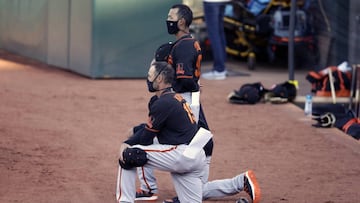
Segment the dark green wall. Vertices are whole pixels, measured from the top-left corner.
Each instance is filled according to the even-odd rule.
[[[166,31],[165,21],[167,17],[168,11],[172,4],[183,2],[179,0],[166,1],[162,0],[44,0],[31,1],[27,0],[0,0],[0,48],[56,66],[73,71],[92,78],[138,78],[147,76],[147,69],[157,47],[161,44],[173,39]]]
[[[46,61],[47,43],[47,11],[48,1],[46,0],[29,1],[15,0],[0,0],[0,47],[12,52],[19,53],[25,56],[30,57],[42,61]]]
[[[166,20],[169,8],[176,1],[151,0],[152,1],[144,0],[95,0],[93,20],[93,65],[95,68],[93,74],[99,76],[120,76],[125,75],[131,77],[135,77],[147,75],[148,66],[153,57],[155,51],[158,46],[172,39],[172,36],[168,35],[166,29]]]

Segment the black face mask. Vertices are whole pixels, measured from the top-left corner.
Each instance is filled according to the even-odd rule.
[[[150,92],[154,92],[159,91],[153,87],[154,82],[161,73],[162,72],[164,68],[162,69],[161,70],[158,74],[157,74],[153,80],[154,81],[149,81],[149,79],[147,79],[147,84],[149,93]]]
[[[166,21],[167,25],[167,29],[169,34],[175,34],[179,32],[179,29],[177,25],[178,23],[178,21],[170,21],[168,20]]]
[[[150,92],[156,92],[157,91],[153,86],[153,81],[149,81],[149,79],[147,79],[147,84],[149,93]],[[156,79],[155,77],[154,81]]]

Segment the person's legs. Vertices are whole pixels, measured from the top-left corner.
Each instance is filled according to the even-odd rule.
[[[253,171],[249,170],[244,173],[240,174],[239,175],[229,179],[224,179],[211,181],[207,183],[203,186],[203,199],[216,198],[223,197],[236,194],[242,191],[243,191],[247,192],[252,199],[254,203],[258,203],[260,199],[261,195],[260,188],[254,173]]]
[[[149,160],[146,165],[147,166],[154,169],[165,171],[172,173],[172,177],[174,181],[174,187],[181,202],[201,202],[202,194],[202,182],[201,178],[203,169],[205,164],[205,155],[204,151],[200,151],[200,153],[193,159],[183,156],[184,150],[189,146],[185,145],[172,146],[170,145],[158,145],[152,145],[146,146],[136,145],[133,147],[140,147],[148,153],[148,158]]]
[[[204,183],[203,192],[203,199],[222,197],[223,197],[236,194],[243,190],[244,184],[244,173],[241,174],[232,178],[210,181],[205,184]]]
[[[159,197],[157,196],[158,190],[156,180],[153,169],[148,167],[138,167],[137,173],[138,173],[139,180],[140,184],[140,189],[136,194],[136,199],[134,200],[155,200]],[[201,179],[204,185],[208,180],[211,156],[207,156],[206,159],[206,166],[203,171],[201,175]],[[204,127],[205,129],[209,129],[202,109],[200,104],[200,114],[199,125],[200,127]],[[183,98],[187,101],[187,102],[192,101],[192,94],[190,93],[182,93]],[[154,143],[158,143],[157,139],[154,139]],[[170,202],[173,200],[167,200]]]
[[[117,202],[122,203],[130,203],[134,202],[136,186],[136,179],[135,181],[136,175],[136,168],[135,168],[128,170],[123,169],[119,166],[116,189],[116,198]]]
[[[226,38],[224,28],[224,20],[225,4],[219,9],[221,9],[219,17],[219,36],[221,44],[220,46],[223,47],[218,51],[221,51],[222,54],[222,58],[224,70],[225,70],[225,64],[227,56],[226,51]]]
[[[206,184],[208,182],[209,172],[210,170],[211,156],[206,156],[204,168],[201,171],[201,180],[203,184]]]
[[[136,196],[135,200],[142,200],[146,201],[150,200],[154,200],[158,199],[157,192],[158,194],[157,184],[153,169],[145,166],[143,167],[139,167],[137,168],[137,172],[139,179],[140,184],[140,188],[137,192],[136,190]]]
[[[201,127],[206,128],[204,129],[210,130],[206,120],[204,112],[201,104],[200,103],[199,117],[198,126]]]
[[[140,188],[136,193],[136,199],[134,200],[146,200],[144,201],[150,200],[154,200],[158,199],[157,193],[158,193],[156,178],[154,174],[154,170],[151,168],[145,166],[143,167],[139,167],[137,168],[137,172],[140,184]],[[157,138],[154,138],[153,144],[158,144],[158,142]]]
[[[202,182],[199,176],[200,171],[196,171],[192,172],[179,174],[177,173],[171,173],[171,177],[172,177],[174,183],[174,187],[178,196],[178,198],[181,203],[201,203],[202,201]]]
[[[157,193],[157,190],[156,177],[153,175],[154,173],[152,168],[144,167],[138,167],[138,169],[137,171],[140,183],[140,189],[142,189],[144,191],[155,193]]]
[[[214,59],[214,70],[220,72],[226,71],[225,70],[225,64],[226,56],[225,49],[226,43],[224,31],[224,26],[223,21],[225,5],[224,3],[210,3],[204,2],[204,9],[205,19],[207,27],[208,36],[210,41],[213,55]]]
[[[146,151],[149,160],[144,166],[144,167],[153,169],[157,169],[170,172],[176,172],[176,169],[174,169],[174,166],[179,165],[178,160],[182,154],[186,146],[187,145],[182,145],[176,146],[168,145],[155,144],[146,146],[140,145],[135,145],[131,147],[137,147],[142,149]],[[118,202],[134,202],[136,195],[136,183],[135,179],[137,174],[137,169],[136,167],[130,170],[126,170],[119,168],[116,192],[116,198]]]

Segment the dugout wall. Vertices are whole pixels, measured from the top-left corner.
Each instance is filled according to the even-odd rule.
[[[34,1],[14,0],[0,0],[0,48],[14,53],[38,60],[45,63],[75,72],[91,78],[138,78],[146,76],[149,63],[153,57],[154,52],[159,45],[173,39],[167,34],[165,21],[170,6],[181,1],[145,0],[41,0]]]

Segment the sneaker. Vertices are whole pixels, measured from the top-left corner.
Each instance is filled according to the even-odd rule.
[[[209,80],[222,80],[226,79],[226,71],[219,72],[217,71],[210,71],[212,72],[208,72],[201,75],[202,78]]]
[[[171,199],[164,200],[163,203],[180,203],[179,199],[177,198],[179,197],[175,197]]]
[[[135,201],[150,201],[157,200],[158,198],[157,194],[149,192],[144,191],[140,189],[136,192],[136,196]]]
[[[254,172],[251,170],[250,170],[246,172],[244,178],[244,191],[248,193],[252,199],[253,201],[253,203],[259,203],[261,195],[259,185],[256,179]]]

